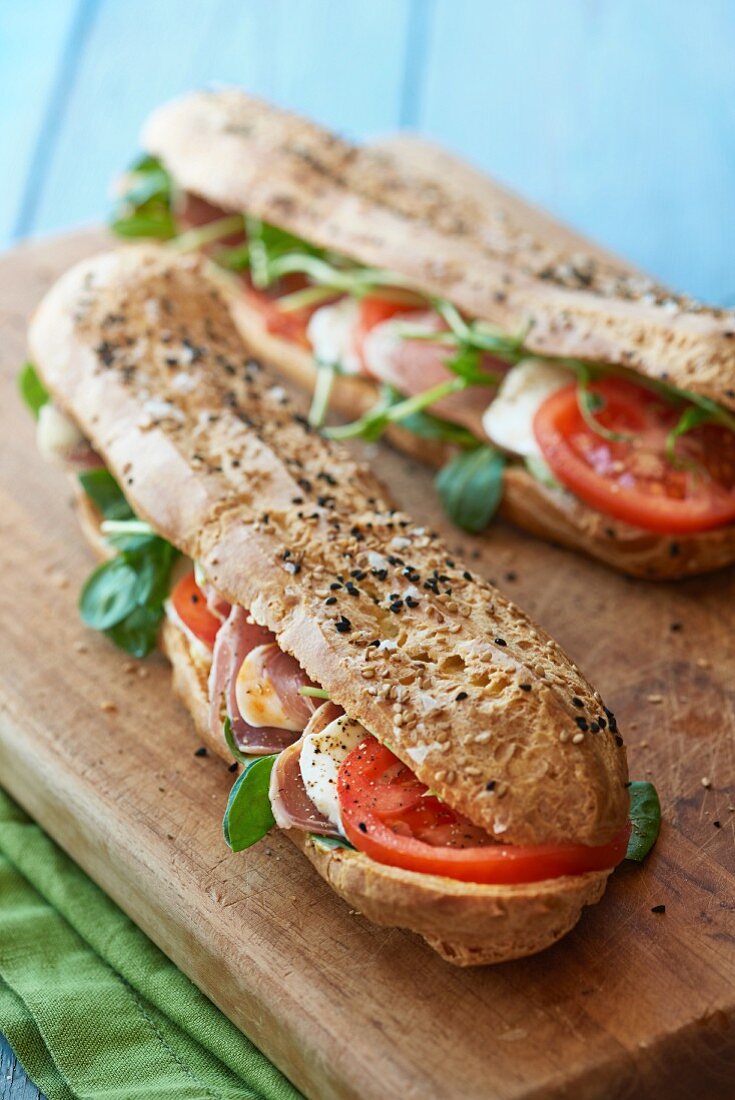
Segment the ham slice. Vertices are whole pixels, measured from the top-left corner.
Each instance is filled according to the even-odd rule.
[[[243,752],[253,755],[262,755],[281,752],[299,738],[299,732],[268,726],[254,726],[245,721],[239,711],[236,696],[237,675],[246,656],[258,646],[276,644],[275,634],[249,620],[249,612],[241,606],[233,606],[227,619],[217,633],[209,679],[210,729],[214,737],[220,736],[222,720],[222,700],[224,695],[226,712],[230,720],[235,743]],[[305,726],[316,704],[298,694],[298,687],[311,684],[309,679],[292,656],[278,650],[278,657],[269,662],[268,674],[288,714],[297,717]]]
[[[279,827],[286,829],[293,828],[326,836],[338,838],[342,835],[336,826],[317,809],[307,793],[301,773],[300,758],[304,735],[323,729],[343,713],[341,708],[330,702],[325,702],[314,714],[299,740],[280,754],[272,769],[269,792],[274,818]]]
[[[368,373],[382,381],[392,385],[407,397],[414,396],[456,377],[446,366],[447,361],[457,354],[456,349],[427,340],[411,339],[401,334],[401,330],[412,326],[427,332],[446,332],[446,326],[440,316],[431,310],[390,319],[376,325],[363,339],[363,359]],[[495,394],[494,387],[472,386],[458,393],[449,395],[429,406],[429,412],[468,429],[480,439],[485,437],[481,417]],[[481,369],[502,375],[508,370],[507,364],[484,354],[481,361]]]

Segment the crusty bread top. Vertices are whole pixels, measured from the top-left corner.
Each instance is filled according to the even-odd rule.
[[[560,234],[548,234],[537,212],[519,201],[503,203],[458,180],[447,162],[439,179],[399,149],[381,151],[352,145],[320,127],[233,89],[193,93],[158,109],[147,122],[141,138],[146,149],[163,160],[180,186],[226,209],[243,210],[285,228],[314,243],[403,275],[424,292],[446,296],[470,315],[493,321],[510,332],[528,329],[526,344],[533,352],[619,364],[706,395],[735,409],[735,313],[708,308],[676,295],[592,249],[562,248]]]
[[[380,486],[348,453],[311,429],[272,376],[248,355],[205,260],[178,256],[154,247],[135,247],[87,260],[70,271],[47,295],[30,326],[30,348],[47,386],[99,449],[138,514],[201,565],[226,598],[246,606],[341,706],[385,742],[450,804],[510,843],[568,839],[595,844],[607,841],[621,828],[627,816],[626,765],[622,743],[601,700],[557,645],[491,586],[470,574],[435,535],[391,508]]]

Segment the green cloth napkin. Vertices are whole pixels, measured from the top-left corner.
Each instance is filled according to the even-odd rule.
[[[0,789],[0,1026],[32,1081],[52,1100],[134,1100],[138,1098],[298,1100],[300,1094],[247,1038],[195,987],[101,890]]]

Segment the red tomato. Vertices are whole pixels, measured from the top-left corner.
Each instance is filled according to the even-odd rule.
[[[478,883],[523,883],[611,868],[624,859],[629,833],[628,826],[608,844],[594,847],[571,843],[550,844],[528,847],[499,844],[487,833],[428,792],[428,788],[389,750],[370,735],[345,758],[338,774],[338,792],[341,816],[347,837],[355,847],[378,862],[410,870]]]
[[[592,508],[643,529],[665,534],[685,534],[709,530],[735,521],[735,435],[725,427],[709,423],[700,425],[679,438],[676,445],[677,464],[673,465],[666,453],[666,437],[678,422],[683,408],[626,379],[608,377],[591,383],[590,390],[604,399],[604,406],[594,415],[604,429],[632,437],[626,440],[610,440],[591,429],[580,414],[576,385],[570,385],[551,395],[537,411],[533,428],[545,459],[557,479]]]
[[[281,310],[278,299],[310,285],[305,276],[295,273],[283,277],[277,284],[264,290],[253,287],[249,280],[245,282],[245,294],[250,305],[260,313],[268,332],[307,349],[311,347],[307,335],[308,324],[314,312],[323,306],[335,300],[337,296],[296,310]]]
[[[176,613],[186,626],[198,639],[211,648],[213,648],[217,632],[223,622],[209,610],[205,595],[197,584],[193,571],[184,576],[176,585],[171,595],[172,604]]]

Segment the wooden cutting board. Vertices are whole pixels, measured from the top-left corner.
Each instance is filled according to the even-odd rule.
[[[643,867],[626,865],[616,873],[604,899],[563,943],[535,958],[475,971],[453,970],[410,934],[370,925],[335,896],[283,836],[274,835],[237,857],[224,847],[220,822],[231,778],[220,761],[193,755],[197,746],[187,714],[170,694],[168,666],[157,657],[139,666],[79,625],[75,595],[92,562],[76,526],[64,475],[43,463],[34,449],[32,424],[15,397],[14,374],[23,357],[27,315],[48,285],[69,264],[101,245],[100,234],[87,233],[22,248],[0,260],[0,439],[0,781],[178,965],[314,1100],[360,1097],[366,1100],[489,1100],[735,1097],[735,929],[734,922],[735,570],[674,586],[635,582],[499,525],[486,540],[449,539],[566,646],[613,707],[628,742],[632,776],[656,780],[666,818],[658,848]],[[386,451],[375,460],[402,503],[426,509],[427,522],[441,528],[426,472]]]

